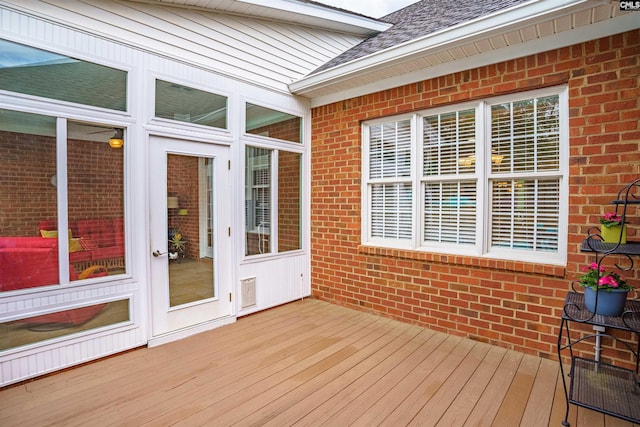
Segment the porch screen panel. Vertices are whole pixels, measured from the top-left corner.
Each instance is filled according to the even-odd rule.
[[[521,100],[492,106],[491,111],[491,133],[492,151],[504,157],[501,162],[492,164],[491,187],[491,245],[495,247],[504,247],[534,251],[558,252],[558,237],[560,198],[560,137],[559,96],[551,96]]]
[[[403,120],[369,127],[369,148],[370,236],[375,238],[408,240],[413,237],[413,185],[411,181],[411,121]]]
[[[114,129],[110,127],[69,122],[67,144],[67,179],[69,228],[70,232],[69,257],[71,263],[78,274],[76,280],[99,275],[121,274],[125,272],[124,195],[124,150],[120,148],[112,148],[109,144],[110,137],[114,135]]]
[[[2,171],[0,175],[0,248],[0,292],[20,291],[42,286],[60,284],[58,253],[58,241],[57,224],[55,232],[41,234],[41,224],[45,221],[58,222],[57,206],[58,200],[57,190],[59,182],[57,178],[56,137],[56,117],[0,109],[0,163]]]
[[[256,135],[297,143],[302,143],[302,118],[298,116],[249,103],[247,102],[245,112],[245,129],[246,133]]]
[[[55,53],[0,39],[0,89],[19,93],[121,111],[127,111],[127,72],[113,68],[61,55]]]
[[[168,119],[205,126],[227,129],[227,97],[182,85],[157,79],[156,82],[155,105],[155,116]]]
[[[248,146],[246,150],[245,185],[245,228],[246,232],[245,249],[245,255],[257,255],[271,252],[271,228],[272,200],[271,196],[272,150]]]
[[[424,199],[423,236],[425,242],[464,244],[472,245],[476,243],[476,204],[477,182],[475,178],[476,164],[476,122],[474,109],[463,110],[427,116],[423,118],[423,195]]]
[[[91,330],[125,323],[131,321],[131,299],[121,299],[123,300],[112,301],[38,315],[0,323],[0,351],[16,348],[44,341],[87,332]]]
[[[284,151],[278,151],[278,252],[280,253],[294,250],[298,250],[302,248],[302,211],[301,194],[302,188],[301,184],[302,174],[302,154]]]

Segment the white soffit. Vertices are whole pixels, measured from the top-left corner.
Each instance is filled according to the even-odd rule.
[[[200,9],[247,16],[258,17],[265,19],[295,23],[301,25],[348,33],[360,36],[369,36],[387,29],[392,25],[381,21],[361,15],[342,10],[296,0],[130,0],[152,4],[160,4]]]
[[[310,98],[312,107],[319,106],[456,72],[537,53],[635,29],[640,28],[640,12],[620,12],[618,0],[537,0],[464,23],[308,76],[288,85],[292,93]]]

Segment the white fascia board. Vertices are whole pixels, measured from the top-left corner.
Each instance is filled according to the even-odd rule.
[[[321,88],[346,79],[355,78],[359,74],[365,74],[372,68],[377,68],[391,65],[401,62],[414,56],[427,54],[431,51],[439,51],[443,49],[466,44],[475,39],[485,38],[493,34],[505,33],[514,29],[554,17],[558,17],[581,10],[595,7],[609,2],[606,0],[534,0],[522,5],[507,9],[454,26],[364,57],[356,59],[333,68],[308,76],[290,84],[289,88],[292,93],[304,95],[305,91]]]
[[[300,23],[318,28],[336,31],[342,31],[356,35],[367,37],[390,28],[392,24],[359,14],[318,4],[313,4],[295,0],[229,0],[232,2],[243,5],[241,13],[235,6],[229,7],[229,2],[217,2],[213,1],[205,2],[198,0],[183,0],[177,3],[172,0],[130,0],[140,2],[154,4],[159,3],[175,7],[190,7],[204,10],[235,14],[252,17],[260,17],[268,19],[276,19],[283,22]]]
[[[486,53],[475,55],[464,59],[442,64],[377,81],[373,83],[353,87],[346,90],[337,91],[327,95],[311,98],[311,107],[313,108],[389,89],[462,71],[522,57],[572,45],[640,28],[640,23],[635,13],[629,13],[618,17],[614,19],[567,31],[555,36],[533,40],[524,44],[511,46]]]
[[[271,9],[277,9],[286,12],[303,15],[323,20],[327,20],[361,28],[368,30],[368,33],[375,32],[381,32],[391,27],[393,25],[376,19],[357,14],[344,10],[339,10],[319,5],[301,2],[293,0],[235,0],[240,2]]]

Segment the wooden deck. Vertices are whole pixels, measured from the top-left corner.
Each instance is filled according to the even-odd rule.
[[[405,426],[561,426],[565,406],[558,364],[552,361],[441,333],[310,299],[306,299],[239,319],[237,323],[160,347],[140,349],[62,372],[0,391],[0,426],[166,426],[170,425],[245,426],[347,426]],[[627,422],[572,406],[569,419],[573,427],[633,426]]]

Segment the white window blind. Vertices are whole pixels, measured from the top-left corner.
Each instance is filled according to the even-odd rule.
[[[427,116],[423,120],[423,174],[426,179],[424,185],[424,241],[473,245],[476,241],[476,183],[475,178],[476,156],[476,131],[475,108]]]
[[[390,178],[411,177],[411,152],[412,146],[410,121],[407,120],[370,127],[370,154],[369,158],[370,162],[370,178],[374,179],[379,178]]]
[[[560,209],[560,178],[558,173],[560,169],[560,131],[559,96],[554,96],[528,99],[491,106],[491,148],[493,153],[502,156],[502,162],[492,164],[491,192],[492,196],[491,211],[491,246],[504,247],[522,249],[533,251],[558,251],[558,213]]]
[[[413,234],[413,186],[411,180],[411,155],[412,149],[411,124],[410,120],[405,120],[369,127],[369,149],[370,233],[371,237],[387,239],[411,239]]]
[[[462,111],[428,116],[423,119],[423,172],[425,176],[440,176],[462,174],[471,174],[475,172],[475,147],[476,143],[475,114],[474,108]]]
[[[424,211],[424,240],[434,242],[445,242],[461,244],[475,244],[476,240],[476,181],[461,182],[450,182],[428,183],[425,186]]]
[[[371,231],[372,237],[400,239],[412,239],[412,188],[411,184],[399,183],[391,184],[376,184],[372,185],[371,193]]]

